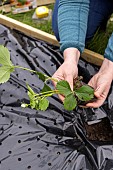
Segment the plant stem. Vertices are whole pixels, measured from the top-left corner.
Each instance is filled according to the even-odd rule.
[[[38,73],[38,71],[32,70],[18,65],[13,67],[15,68],[19,68],[30,72],[37,73]],[[48,76],[44,74],[42,74],[46,77],[46,81],[51,80],[56,81],[54,82],[58,82],[58,80],[54,78]]]
[[[47,95],[49,93],[50,94],[51,93],[55,94],[59,94],[59,91],[57,90],[53,90],[51,91],[44,92],[37,94],[35,94],[34,97],[40,96],[43,95]]]
[[[22,67],[18,65],[13,67],[18,68],[25,70],[36,73],[37,71],[32,70],[27,68]]]
[[[34,95],[34,100],[40,99],[39,100],[43,97],[46,98],[44,97],[49,97],[55,94],[59,94],[59,91],[57,90],[52,90],[54,91],[50,91],[41,93]]]
[[[46,81],[51,80],[56,81],[54,82],[58,82],[58,80],[54,78],[50,77],[49,76],[46,80]]]

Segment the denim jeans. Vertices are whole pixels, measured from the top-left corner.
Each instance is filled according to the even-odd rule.
[[[92,38],[99,27],[103,29],[105,29],[107,22],[109,18],[113,12],[113,0],[90,0],[89,12],[88,19],[87,27],[86,42]],[[59,0],[56,0],[56,2],[54,6],[53,14],[52,19],[52,28],[56,37],[58,41],[60,40],[59,36],[58,27],[58,18],[57,20],[58,14],[58,8]]]

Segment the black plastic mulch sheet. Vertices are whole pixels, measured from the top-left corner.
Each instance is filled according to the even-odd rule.
[[[50,104],[49,108],[44,112],[29,108],[21,109],[21,102],[29,102],[27,94],[26,82],[32,87],[34,91],[38,93],[43,86],[43,82],[35,75],[29,72],[18,69],[16,71],[12,74],[10,79],[7,83],[0,85],[0,170],[29,170],[27,169],[36,170],[109,170],[113,169],[113,147],[112,142],[108,142],[90,141],[88,140],[84,126],[84,122],[97,120],[107,116],[109,119],[112,127],[113,121],[113,92],[111,87],[109,97],[101,108],[93,110],[89,109],[78,109],[71,112],[65,111],[62,104],[57,96],[49,98]],[[11,55],[11,59],[13,63],[35,70],[36,70],[51,76],[63,61],[63,57],[57,48],[44,42],[26,36],[19,32],[10,30],[0,24],[0,43],[6,46],[9,50]],[[98,69],[92,65],[81,60],[79,61],[79,74],[83,76],[86,82],[96,73]],[[48,85],[53,86],[50,81]]]

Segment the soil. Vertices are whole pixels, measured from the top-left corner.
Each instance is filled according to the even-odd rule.
[[[99,122],[94,124],[88,125],[90,124],[85,123],[86,132],[87,136],[88,139],[94,141],[108,141],[112,142],[113,140],[113,131],[112,127],[108,118],[106,118],[108,117],[104,118]],[[78,77],[76,81],[75,87],[77,88],[83,86],[81,85],[85,85],[85,83],[81,81],[82,77]],[[78,101],[79,108],[80,107],[85,107],[83,108],[87,107],[85,106],[89,101],[85,102],[86,101],[81,102],[83,101]],[[98,99],[94,96],[95,97],[91,100],[90,101],[91,102],[96,100]]]
[[[94,124],[91,125],[85,124],[86,131],[87,133],[87,137],[89,140],[98,141],[113,141],[113,133],[112,126],[111,128],[110,122],[108,118],[103,118],[101,122]]]

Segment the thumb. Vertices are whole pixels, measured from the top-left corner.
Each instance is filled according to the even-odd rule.
[[[71,75],[66,75],[65,78],[65,79],[69,84],[72,91],[73,89],[73,76]]]

